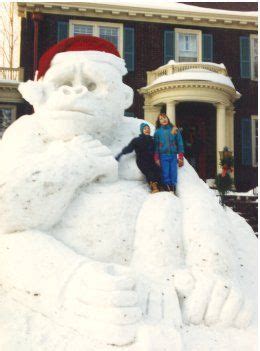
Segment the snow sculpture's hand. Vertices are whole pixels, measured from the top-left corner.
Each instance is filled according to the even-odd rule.
[[[95,338],[102,342],[113,345],[125,345],[134,342],[136,334],[136,324],[141,317],[141,310],[136,306],[137,300],[137,295],[133,289],[135,284],[129,273],[128,268],[118,265],[95,262],[93,263],[86,263],[81,266],[69,282],[65,293],[64,310],[66,314],[69,314],[69,318],[71,325],[82,333],[91,333]]]
[[[250,321],[252,313],[252,307],[249,302],[245,300],[239,288],[236,287],[221,278],[211,279],[205,276],[197,276],[194,289],[184,297],[183,304],[183,316],[184,322],[198,325],[203,323],[208,326],[219,324],[226,326],[231,326],[241,328],[246,327]]]
[[[113,155],[109,149],[104,145],[100,141],[96,140],[89,136],[80,136],[72,139],[70,147],[74,148],[85,157],[87,162],[89,166],[89,172],[93,178],[97,178],[100,180],[109,181],[113,181],[117,179],[118,171],[117,167],[117,163],[115,160]]]

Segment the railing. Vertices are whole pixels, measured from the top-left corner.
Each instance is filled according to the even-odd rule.
[[[159,68],[153,71],[147,72],[147,85],[151,85],[150,84],[157,79],[162,76],[169,75],[190,69],[205,69],[222,75],[227,76],[227,72],[225,67],[223,66],[225,65],[219,65],[210,63],[202,62],[173,62],[174,63],[170,63]]]
[[[15,68],[0,67],[0,80],[9,80],[19,82],[23,82],[24,80],[24,68],[21,67]]]

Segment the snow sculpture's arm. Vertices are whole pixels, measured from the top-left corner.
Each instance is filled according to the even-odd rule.
[[[185,166],[179,173],[178,193],[181,200],[183,211],[183,238],[186,261],[186,265],[191,268],[192,273],[195,279],[195,287],[190,294],[186,295],[183,306],[183,314],[184,318],[187,323],[201,324],[211,325],[217,323],[221,323],[228,325],[243,326],[249,322],[250,313],[247,302],[241,292],[239,281],[237,274],[238,270],[237,254],[234,249],[232,233],[229,229],[230,225],[229,220],[225,212],[218,202],[215,196],[207,186],[198,176],[192,167],[186,162]]]
[[[33,116],[16,124],[8,130],[6,135],[3,139],[0,158],[3,169],[0,175],[1,184],[0,191],[0,218],[2,229],[7,232],[19,231],[31,228],[48,229],[58,221],[64,211],[72,200],[76,190],[79,186],[87,184],[96,179],[114,180],[117,176],[117,163],[114,159],[109,149],[89,136],[76,136],[69,141],[55,140],[49,140],[37,123],[37,117]]]
[[[26,231],[20,233],[0,235],[0,261],[1,265],[0,280],[2,288],[8,292],[10,297],[35,312],[39,313],[68,328],[72,328],[82,333],[91,333],[93,337],[112,344],[128,344],[134,340],[136,331],[136,323],[140,317],[140,312],[136,305],[137,299],[136,294],[133,290],[134,282],[127,268],[111,264],[99,263],[77,254],[50,236],[38,231]]]

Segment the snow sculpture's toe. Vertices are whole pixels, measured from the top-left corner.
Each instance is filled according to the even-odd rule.
[[[96,339],[107,344],[116,345],[126,345],[135,341],[136,333],[136,326],[141,318],[141,312],[137,305],[137,296],[134,290],[135,283],[127,268],[112,264],[105,264],[94,262],[96,263],[87,263],[80,267],[68,284],[65,294],[65,298],[63,308],[64,313],[69,314],[71,318],[71,323],[84,333],[90,333]]]
[[[186,295],[184,299],[182,308],[183,312],[183,318],[185,323],[198,325],[203,323],[208,326],[211,326],[215,324],[219,324],[227,327],[232,326],[241,328],[246,326],[249,324],[252,312],[252,308],[249,302],[245,301],[239,289],[222,279],[216,279],[215,281],[208,279],[200,279],[196,281],[195,287],[190,294]]]

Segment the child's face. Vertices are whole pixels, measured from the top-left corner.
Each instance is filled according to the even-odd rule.
[[[145,126],[143,129],[143,134],[148,135],[150,135],[150,127],[149,126]]]
[[[168,125],[168,117],[165,115],[160,115],[159,118],[160,125]]]

